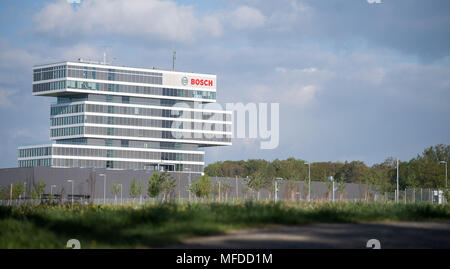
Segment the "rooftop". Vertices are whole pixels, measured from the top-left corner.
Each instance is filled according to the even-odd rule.
[[[78,61],[61,61],[43,64],[34,65],[32,69],[39,68],[43,68],[63,64],[86,65],[99,68],[110,67],[114,67],[112,68],[119,69],[137,71],[147,71],[145,72],[157,71],[167,73],[185,73],[202,75],[215,76],[214,74],[206,73],[190,72],[182,71],[164,70],[155,68],[157,67],[147,68],[142,68],[126,66],[114,65],[112,63],[96,61],[86,60],[79,58]]]

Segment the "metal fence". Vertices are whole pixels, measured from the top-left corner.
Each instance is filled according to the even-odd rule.
[[[80,204],[97,204],[118,205],[129,204],[133,205],[155,204],[163,201],[184,202],[216,202],[229,203],[242,202],[250,200],[258,201],[317,202],[342,202],[347,201],[362,202],[388,202],[409,203],[423,203],[442,204],[447,202],[442,190],[434,189],[417,188],[400,190],[398,194],[398,201],[396,192],[381,192],[376,190],[376,186],[372,186],[361,184],[344,184],[334,188],[334,198],[332,185],[326,182],[311,182],[311,186],[310,199],[308,199],[308,183],[305,181],[274,181],[273,187],[256,190],[249,188],[245,181],[231,178],[212,178],[211,191],[209,197],[199,198],[190,193],[189,186],[193,183],[186,182],[186,184],[177,184],[174,189],[155,198],[149,197],[144,193],[135,198],[130,198],[128,194],[124,195],[125,190],[120,194],[113,195],[105,193],[106,199],[100,198],[93,198],[83,195],[69,195],[65,197],[55,195],[53,199],[48,195],[44,195],[45,199],[37,199],[23,198],[11,200],[0,200],[0,205],[7,206],[15,206],[27,204],[69,204],[73,202]]]
[[[148,181],[156,171],[138,170],[128,170],[73,168],[33,167],[29,168],[18,168],[0,169],[0,189],[4,190],[24,183],[25,188],[17,201],[9,201],[10,194],[3,191],[0,199],[6,199],[0,203],[16,204],[26,201],[30,201],[32,197],[36,197],[38,183],[45,183],[43,199],[53,194],[58,196],[59,201],[71,201],[72,194],[75,201],[97,203],[105,198],[108,204],[125,203],[131,198],[130,191],[133,182],[144,185],[142,198],[138,194],[139,202],[148,201],[153,201],[147,194]],[[188,187],[198,180],[199,173],[183,172],[169,172],[175,180],[175,188],[167,193],[159,195],[156,201],[168,200],[183,201],[198,201],[202,200],[224,202],[230,202],[250,200],[275,201],[332,201],[334,195],[334,201],[352,201],[379,202],[395,201],[397,194],[393,192],[383,192],[379,186],[373,185],[335,182],[333,192],[333,184],[329,181],[316,181],[312,177],[310,187],[307,179],[295,180],[274,179],[269,186],[258,190],[250,188],[247,178],[211,177],[211,192],[208,199],[197,199]],[[420,202],[441,203],[445,202],[442,191],[431,189],[410,188],[406,190],[400,190],[398,194],[398,202]],[[111,192],[114,186],[116,190],[120,184],[120,192],[115,195]]]

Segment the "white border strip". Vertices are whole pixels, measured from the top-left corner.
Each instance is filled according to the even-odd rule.
[[[35,96],[66,92],[85,93],[109,95],[128,96],[148,98],[161,99],[165,99],[182,100],[189,101],[204,102],[215,103],[216,99],[189,98],[185,97],[178,97],[158,95],[137,94],[131,93],[116,92],[106,91],[102,91],[82,89],[78,89],[64,88],[64,89],[44,91],[38,92],[34,92],[31,94]]]
[[[216,77],[216,75],[212,74],[201,73],[187,72],[174,71],[166,70],[154,69],[142,68],[132,67],[120,66],[105,64],[99,64],[84,62],[62,61],[60,62],[59,62],[33,66],[33,70],[38,69],[57,66],[64,65],[87,66],[95,67],[98,68],[113,69],[133,71],[160,73],[165,74],[163,73],[180,74],[187,74],[203,76],[212,77]]]

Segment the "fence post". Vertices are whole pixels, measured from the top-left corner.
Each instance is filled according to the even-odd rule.
[[[407,200],[407,198],[406,200],[407,192],[406,187],[404,191],[404,197],[405,195],[404,200],[405,205]]]
[[[277,195],[278,197],[277,192],[277,186],[278,188],[277,184],[277,180],[275,178],[275,192],[274,195],[275,201],[276,203],[278,199]]]
[[[236,190],[236,202],[238,199],[238,184],[237,175],[235,176]]]
[[[220,203],[221,201],[221,193],[220,186],[221,188],[220,184],[221,184],[219,179],[218,184],[218,199]],[[216,178],[217,180],[217,177]]]

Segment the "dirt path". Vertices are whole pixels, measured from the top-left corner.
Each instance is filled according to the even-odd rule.
[[[185,240],[182,244],[169,247],[172,248],[217,248],[224,249],[255,248],[259,249],[280,248],[312,248],[316,249],[327,248],[358,248],[362,249],[366,248],[366,244],[369,239],[379,239],[382,248],[450,248],[450,222],[383,222],[379,223],[343,224],[316,224],[300,226],[276,226],[268,228],[234,231],[224,235],[194,238]]]

